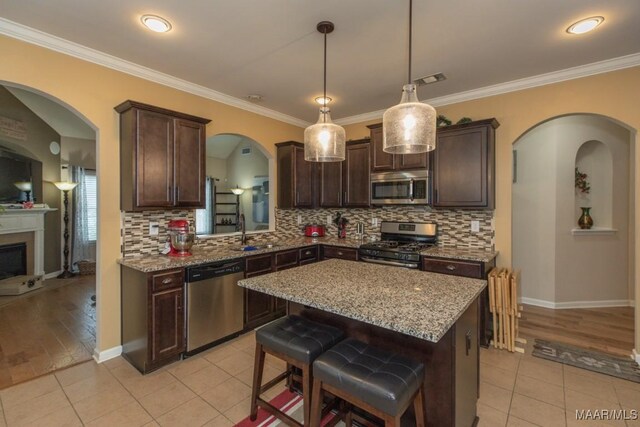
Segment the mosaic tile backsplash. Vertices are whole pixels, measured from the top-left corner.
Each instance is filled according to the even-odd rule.
[[[445,247],[478,249],[490,251],[495,249],[493,211],[477,210],[437,210],[426,207],[393,206],[389,207],[350,209],[276,209],[276,231],[251,235],[252,241],[256,242],[303,235],[303,225],[313,223],[326,224],[328,214],[333,219],[339,211],[350,221],[347,227],[347,237],[354,237],[357,222],[364,222],[366,235],[380,238],[380,228],[371,226],[372,218],[378,218],[378,224],[382,221],[400,221],[433,222],[438,223],[438,245]],[[166,227],[170,219],[184,218],[194,222],[194,212],[190,210],[181,210],[160,211],[122,212],[122,257],[131,257],[145,255],[157,255],[164,247],[168,236]],[[213,247],[231,244],[240,244],[239,236],[210,236],[198,238],[197,247]],[[158,222],[160,231],[157,236],[149,236],[149,222]],[[327,234],[337,237],[337,227],[332,224],[327,227]],[[470,232],[471,220],[479,221],[479,232]],[[300,215],[300,225],[297,223]]]
[[[299,215],[301,224],[327,224],[327,215],[334,219],[338,211],[349,220],[347,227],[347,237],[355,235],[356,223],[361,222],[365,225],[365,235],[380,238],[380,221],[435,222],[438,226],[438,246],[460,248],[478,249],[490,251],[495,250],[493,211],[479,210],[437,210],[422,206],[390,206],[388,207],[348,209],[341,208],[323,209],[276,209],[276,228],[278,235],[294,236],[303,235],[302,226],[297,224]],[[337,226],[332,223],[326,228],[329,235],[337,236]],[[479,221],[479,232],[471,232],[471,220]],[[378,226],[372,227],[372,218],[377,218]]]

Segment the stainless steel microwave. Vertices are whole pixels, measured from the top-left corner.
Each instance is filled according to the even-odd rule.
[[[428,170],[420,170],[418,171],[392,172],[375,173],[371,175],[371,205],[425,205],[430,203],[430,195],[429,174]]]

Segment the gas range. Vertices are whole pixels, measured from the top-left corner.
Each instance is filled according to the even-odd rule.
[[[362,261],[375,263],[416,269],[419,267],[420,251],[433,246],[437,243],[437,224],[429,223],[392,222],[384,221],[381,225],[381,240],[362,245],[359,249],[359,257]]]

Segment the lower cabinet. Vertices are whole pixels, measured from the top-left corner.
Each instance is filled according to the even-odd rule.
[[[145,273],[122,266],[121,271],[122,319],[122,334],[123,356],[142,373],[147,373],[179,359],[186,348],[185,333],[184,290],[184,269],[173,269],[149,273]]]
[[[430,272],[487,280],[489,271],[495,266],[495,259],[490,262],[472,261],[444,258],[431,258],[427,256],[423,256],[422,261],[422,270]],[[488,347],[492,337],[492,326],[490,322],[489,304],[488,297],[488,290],[485,288],[478,300],[479,332],[479,343],[484,347]]]
[[[358,250],[354,248],[349,248],[337,246],[322,245],[322,260],[334,258],[356,261],[358,260]]]

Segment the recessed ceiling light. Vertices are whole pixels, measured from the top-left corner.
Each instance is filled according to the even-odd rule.
[[[601,24],[605,19],[601,16],[593,16],[595,17],[590,17],[579,21],[575,23],[568,27],[566,31],[571,34],[583,34],[593,30]]]
[[[441,81],[446,80],[446,76],[442,73],[437,73],[432,75],[423,77],[415,80],[414,79],[413,83],[419,86],[421,86]]]
[[[171,30],[172,26],[169,21],[161,17],[154,15],[143,15],[141,18],[141,22],[149,29],[155,32],[161,32],[159,33],[167,32]]]
[[[330,97],[324,97],[320,96],[315,98],[315,102],[321,105],[325,105],[329,104],[332,100],[332,98]]]

